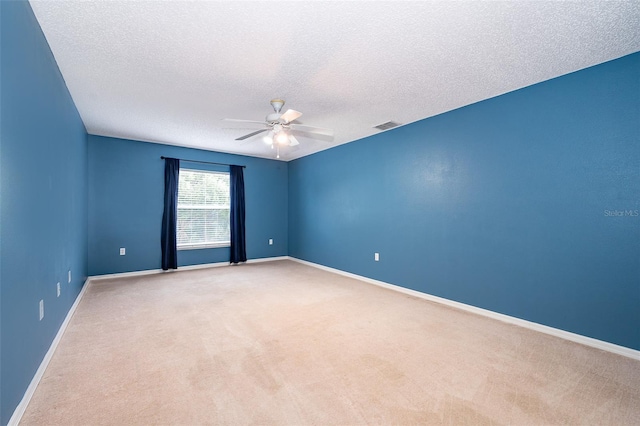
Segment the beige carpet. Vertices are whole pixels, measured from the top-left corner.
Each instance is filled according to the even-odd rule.
[[[350,424],[579,424],[640,425],[640,362],[391,291],[290,261],[279,261],[96,282],[89,286],[22,420],[23,425],[247,424],[307,425]]]

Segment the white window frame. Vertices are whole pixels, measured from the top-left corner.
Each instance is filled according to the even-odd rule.
[[[210,242],[201,243],[177,244],[177,251],[186,250],[192,250],[214,248],[230,247],[230,241],[225,241],[223,242],[218,242],[214,243]],[[184,171],[193,172],[214,174],[218,174],[230,176],[230,172],[209,170],[193,169],[180,167],[180,174]],[[180,204],[178,204],[177,209],[180,210]],[[229,211],[230,209],[230,203],[229,205]],[[177,228],[175,232],[178,232]],[[230,193],[230,187],[229,190]]]

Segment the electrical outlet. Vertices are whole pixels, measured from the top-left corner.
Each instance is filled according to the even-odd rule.
[[[124,248],[120,248],[119,250],[119,254],[122,256],[124,256],[126,253],[126,249]]]
[[[44,317],[44,301],[42,300],[40,300],[39,305],[39,320],[41,321]]]
[[[374,259],[375,261],[379,261],[380,255],[379,257],[379,253],[375,253],[374,255]]]
[[[57,293],[57,297],[60,297],[61,291],[60,281],[59,283],[58,281],[56,285]]]
[[[273,245],[273,239],[269,239],[269,245]]]
[[[68,283],[71,283],[71,270],[69,270],[68,273]]]

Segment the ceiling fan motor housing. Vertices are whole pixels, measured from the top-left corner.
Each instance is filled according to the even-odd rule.
[[[273,122],[278,122],[279,118],[280,120],[281,114],[278,112],[274,113],[272,113],[267,115],[265,119],[266,121],[270,123]]]

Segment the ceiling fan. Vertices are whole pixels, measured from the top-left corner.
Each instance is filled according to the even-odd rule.
[[[293,123],[297,119],[303,114],[290,108],[282,114],[280,112],[285,103],[283,99],[272,99],[270,103],[274,110],[274,113],[269,114],[265,117],[265,121],[259,121],[239,119],[232,119],[226,118],[223,120],[228,121],[263,125],[265,128],[236,138],[235,140],[244,140],[264,132],[269,132],[262,140],[273,149],[274,145],[278,150],[278,159],[279,157],[279,146],[294,146],[299,145],[299,142],[291,132],[291,130],[298,132],[317,134],[327,136],[333,136],[332,130],[323,128],[309,126]]]

